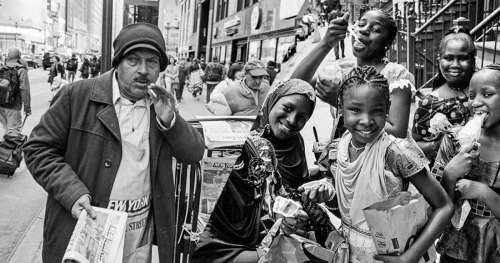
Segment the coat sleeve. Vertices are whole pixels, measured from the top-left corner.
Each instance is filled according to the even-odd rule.
[[[192,163],[200,161],[203,157],[205,145],[204,139],[200,133],[188,123],[177,113],[176,115],[175,122],[171,128],[165,131],[162,131],[162,133],[167,142],[170,146],[172,153],[175,158],[181,162]],[[158,128],[162,130],[159,126]]]
[[[36,181],[47,191],[49,195],[57,201],[69,211],[77,199],[85,194],[90,194],[89,190],[66,161],[64,155],[66,151],[67,139],[69,133],[71,120],[71,101],[70,96],[71,88],[67,87],[63,89],[54,97],[52,105],[42,117],[38,125],[35,126],[31,133],[30,137],[26,143],[23,150],[27,167]]]

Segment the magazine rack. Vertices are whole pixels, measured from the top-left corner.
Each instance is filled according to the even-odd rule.
[[[177,162],[174,157],[173,161],[175,186],[176,206],[176,243],[174,257],[174,262],[179,263],[186,263],[190,261],[190,257],[196,245],[197,239],[202,229],[199,225],[204,224],[199,221],[199,217],[201,204],[202,184],[203,176],[201,166],[201,162],[188,164]],[[187,121],[203,135],[203,129],[200,121],[215,120],[231,120],[252,121],[256,118],[251,116],[242,118],[238,117],[226,116],[228,117],[202,117]],[[241,144],[237,146],[219,147],[212,150],[206,149],[207,153],[203,156],[211,157],[213,153],[224,151],[233,151],[241,149]]]

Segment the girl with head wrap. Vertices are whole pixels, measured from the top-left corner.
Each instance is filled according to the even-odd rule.
[[[257,248],[275,218],[269,207],[272,207],[272,201],[276,195],[284,195],[288,197],[299,196],[297,189],[303,184],[310,181],[304,151],[304,144],[300,131],[311,116],[315,105],[315,93],[311,85],[302,80],[292,79],[278,85],[275,91],[271,93],[264,104],[244,145],[242,153],[238,159],[218,200],[192,257],[192,262],[258,262]],[[321,184],[316,188],[325,198],[329,191],[333,191],[333,187]],[[304,211],[300,211],[297,221],[303,222],[307,220]],[[267,222],[264,218],[271,219]]]

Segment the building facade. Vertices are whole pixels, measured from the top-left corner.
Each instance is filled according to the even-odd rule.
[[[176,57],[178,52],[180,37],[180,8],[179,4],[177,0],[162,0],[159,4],[158,26],[163,33],[165,39],[166,49],[167,54]]]
[[[295,43],[295,31],[297,20],[308,6],[315,4],[317,0],[202,0],[181,0],[179,5],[181,10],[179,56],[184,58],[193,57],[224,62],[234,62],[239,61],[244,62],[250,59],[259,59],[265,62],[271,60],[280,63],[289,46]]]
[[[47,30],[50,26],[47,21],[47,4],[46,0],[34,0],[30,1],[0,1],[0,52],[5,53],[10,47],[17,47],[24,53],[34,53],[46,49],[46,44]]]

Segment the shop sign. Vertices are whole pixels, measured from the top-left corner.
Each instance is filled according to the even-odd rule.
[[[251,29],[257,29],[260,27],[261,17],[261,11],[259,7],[260,6],[255,6],[252,11],[251,14]]]
[[[237,16],[234,17],[229,20],[225,22],[224,23],[223,25],[224,29],[225,29],[236,26],[240,25],[241,21],[239,17]]]
[[[231,36],[237,34],[238,32],[238,28],[227,28],[226,27],[225,32],[227,36]]]

